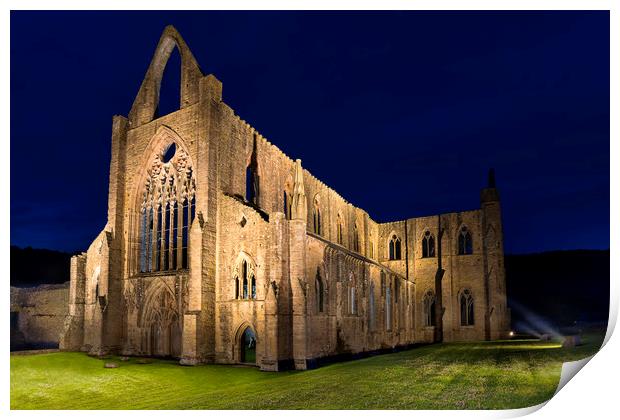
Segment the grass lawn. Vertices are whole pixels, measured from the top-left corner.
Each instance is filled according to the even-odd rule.
[[[301,372],[263,372],[250,367],[213,365],[190,367],[179,366],[175,361],[155,360],[150,364],[139,364],[134,357],[124,363],[115,357],[105,360],[118,362],[119,369],[103,369],[104,361],[80,353],[55,353],[31,355],[11,355],[11,409],[464,409],[490,409],[519,408],[538,404],[552,397],[559,381],[562,362],[581,359],[595,353],[602,343],[602,336],[585,336],[583,346],[572,349],[561,349],[559,343],[522,340],[460,344],[440,344],[353,361],[334,364],[314,370]]]

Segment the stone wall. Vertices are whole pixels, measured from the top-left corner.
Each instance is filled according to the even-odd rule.
[[[241,340],[253,334],[256,364],[265,370],[314,367],[319,359],[404,346],[419,342],[497,339],[507,330],[507,318],[499,196],[493,185],[483,191],[480,209],[384,223],[375,222],[363,209],[357,208],[302,167],[301,160],[289,158],[222,101],[222,84],[212,75],[202,76],[190,51],[175,29],[167,26],[128,118],[114,116],[107,225],[86,252],[72,259],[70,309],[60,347],[100,354],[111,352],[180,357],[182,364],[246,362]],[[161,117],[155,115],[163,69],[174,44],[181,54],[181,109]],[[424,256],[422,241],[426,234],[433,237],[436,250]],[[458,250],[459,233],[464,229],[470,236],[467,252]],[[467,312],[459,311],[459,296],[466,296]],[[174,143],[176,152],[166,160],[165,155]],[[169,266],[165,255],[182,262]]]
[[[21,288],[11,287],[10,291],[11,331],[11,348],[19,349],[34,348],[45,346],[58,346],[65,319],[68,314],[69,304],[69,282],[59,285],[45,285],[29,288]]]

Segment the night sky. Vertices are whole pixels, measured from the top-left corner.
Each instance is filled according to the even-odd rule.
[[[304,167],[379,222],[478,208],[480,188],[485,187],[488,167],[495,167],[502,201],[506,253],[522,253],[561,249],[608,248],[610,231],[609,100],[609,12],[167,12],[11,12],[11,180],[11,244],[69,251],[85,250],[106,223],[112,114],[127,115],[164,26],[173,23],[187,42],[205,74],[214,73],[223,83],[223,101],[290,157],[302,159]],[[164,79],[162,111],[171,110],[179,87],[167,82],[178,78],[178,57],[173,57]]]

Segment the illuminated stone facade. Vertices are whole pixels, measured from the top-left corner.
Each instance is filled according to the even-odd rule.
[[[222,101],[222,84],[212,75],[204,76],[188,47],[174,28],[166,27],[128,117],[114,116],[107,225],[86,252],[72,258],[69,311],[60,347],[100,354],[115,352],[128,355],[174,356],[184,363],[253,363],[265,370],[307,369],[330,357],[395,348],[419,342],[498,339],[509,330],[509,311],[506,305],[500,202],[493,181],[481,194],[481,209],[377,224],[365,211],[352,205],[275,147]],[[181,59],[180,110],[155,118],[162,74],[173,48],[178,48]]]

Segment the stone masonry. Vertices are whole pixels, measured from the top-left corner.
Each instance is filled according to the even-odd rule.
[[[128,117],[113,116],[107,224],[86,252],[72,258],[68,316],[60,348],[103,354],[146,355],[176,357],[183,364],[212,363],[250,363],[264,370],[309,369],[325,358],[388,349],[424,342],[500,339],[509,331],[509,311],[506,302],[502,228],[499,196],[491,173],[488,187],[482,190],[480,209],[378,224],[363,210],[352,205],[302,167],[301,160],[291,160],[222,101],[222,84],[214,75],[204,75],[182,37],[169,25],[164,31]],[[163,116],[156,115],[163,70],[174,47],[181,56],[181,82],[179,110]]]

